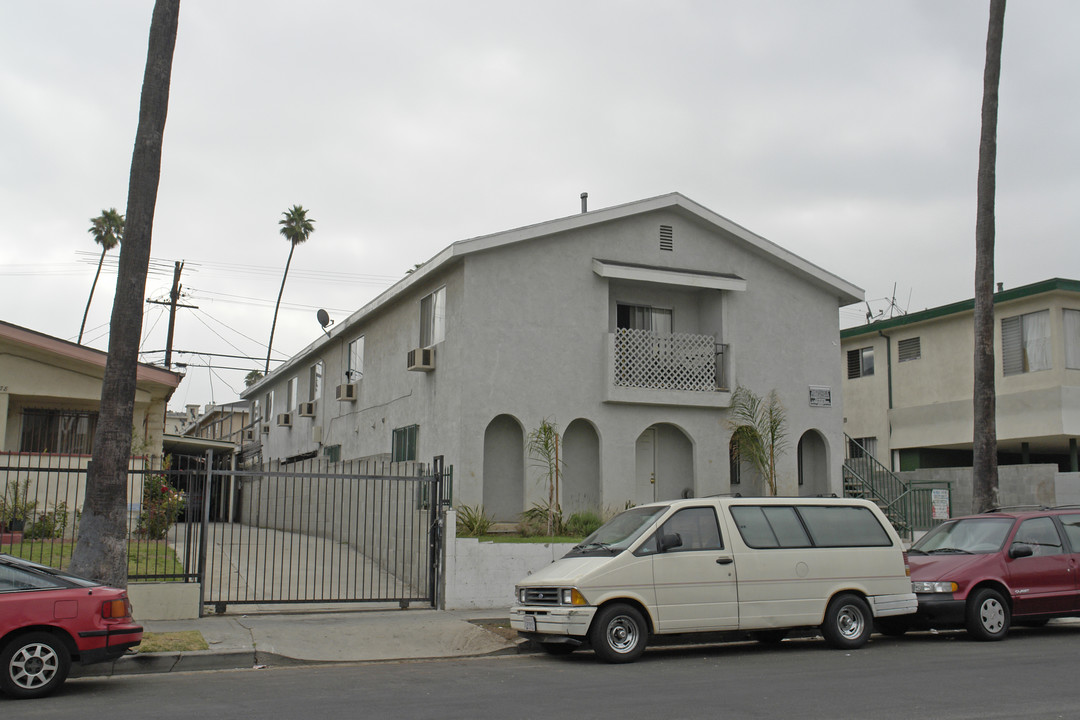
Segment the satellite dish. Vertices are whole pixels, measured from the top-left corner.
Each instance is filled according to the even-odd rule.
[[[317,317],[318,321],[323,328],[326,328],[332,322],[326,310],[324,309],[319,309],[317,312]]]

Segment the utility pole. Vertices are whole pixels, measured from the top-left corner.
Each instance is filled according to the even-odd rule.
[[[172,288],[170,292],[170,298],[168,302],[152,300],[147,300],[148,303],[170,306],[170,314],[164,362],[166,369],[171,369],[171,359],[174,335],[176,311],[178,307],[184,308],[197,309],[197,306],[178,304],[181,287],[179,282],[184,262],[176,261],[174,267],[174,272]]]

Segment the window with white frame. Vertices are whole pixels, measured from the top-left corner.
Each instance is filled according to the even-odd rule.
[[[363,378],[364,372],[364,356],[365,336],[360,336],[349,343],[348,348],[346,375],[346,382],[355,382]]]
[[[1003,374],[1007,376],[1011,375],[1052,369],[1051,353],[1049,309],[1001,319],[1001,325]]]
[[[848,351],[847,356],[847,375],[848,379],[852,379],[874,375],[874,356],[873,347],[867,347]]]
[[[420,346],[424,348],[430,347],[445,340],[446,300],[446,288],[442,287],[421,300],[420,309]]]
[[[293,376],[288,380],[286,388],[286,395],[285,412],[292,412],[297,402],[298,398],[297,394],[298,380],[298,376]]]
[[[321,360],[313,364],[309,369],[309,401],[313,402],[321,398],[322,387],[323,383],[324,364]]]
[[[1080,369],[1080,310],[1072,309],[1064,309],[1064,329],[1065,363],[1067,369]]]

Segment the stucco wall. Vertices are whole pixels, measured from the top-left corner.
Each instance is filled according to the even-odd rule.
[[[1051,506],[1063,502],[1056,496],[1059,483],[1057,466],[1052,465],[1011,465],[998,467],[1000,506],[1035,505]],[[918,470],[898,473],[899,477],[906,482],[919,481],[951,482],[951,504],[953,517],[974,513],[972,505],[973,489],[972,468],[939,468]],[[1068,487],[1068,481],[1064,481],[1062,487]]]

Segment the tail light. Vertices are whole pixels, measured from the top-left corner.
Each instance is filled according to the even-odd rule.
[[[908,559],[908,554],[905,550],[903,553],[903,559],[905,567],[906,576],[910,578],[911,574],[910,567]]]
[[[127,619],[131,617],[131,608],[127,597],[118,599],[106,601],[102,604],[102,617],[108,619]]]

